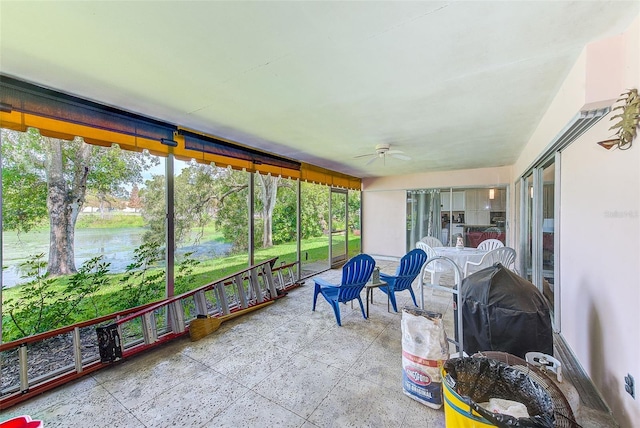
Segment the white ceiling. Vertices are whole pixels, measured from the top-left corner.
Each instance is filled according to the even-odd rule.
[[[1,1],[0,6],[0,71],[5,74],[293,158],[360,177],[396,175],[417,172],[509,165],[516,159],[586,43],[623,32],[640,11],[640,2],[564,1],[333,2],[95,1]],[[378,143],[386,143],[412,157],[410,161],[391,159],[366,166],[367,159],[353,157],[373,151]]]

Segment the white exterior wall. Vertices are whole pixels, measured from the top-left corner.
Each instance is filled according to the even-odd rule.
[[[418,189],[456,187],[507,186],[512,176],[510,167],[492,168],[426,173],[401,176],[363,179],[362,207],[363,217],[363,252],[374,255],[401,258],[406,252],[406,191],[410,189]]]
[[[405,250],[406,234],[405,230],[406,214],[405,210],[406,204],[406,192],[399,190],[363,192],[362,197],[362,251],[370,255],[392,257],[403,257]]]
[[[636,401],[624,391],[624,376],[629,372],[640,386],[640,319],[635,312],[640,312],[640,168],[640,137],[628,151],[606,151],[595,143],[611,137],[609,114],[562,153],[561,172],[561,217],[558,231],[560,235],[560,273],[558,282],[561,289],[561,332],[613,411],[615,417],[622,427],[638,426],[640,419],[640,387],[636,386]],[[369,254],[400,257],[405,253],[406,217],[406,189],[509,185],[510,206],[509,223],[514,226],[515,182],[578,112],[585,107],[608,105],[628,88],[640,88],[640,17],[624,34],[589,46],[578,59],[517,161],[510,167],[430,173],[363,180],[363,251]],[[516,234],[509,230],[509,240]]]
[[[603,149],[596,143],[612,137],[610,117],[618,112],[609,114],[561,153],[560,222],[558,231],[560,240],[560,273],[558,282],[561,292],[561,332],[613,411],[615,417],[622,427],[638,426],[640,419],[640,402],[624,391],[624,376],[628,373],[640,380],[640,321],[636,313],[640,310],[640,170],[640,140],[636,140],[632,149],[624,151]],[[582,54],[514,167],[514,178],[520,176],[552,139],[583,106],[619,97],[628,87],[640,88],[640,41],[639,20],[637,19],[625,34],[588,46]],[[636,385],[636,398],[639,392]]]

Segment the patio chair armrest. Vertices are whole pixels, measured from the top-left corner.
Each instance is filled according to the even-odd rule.
[[[333,287],[338,288],[339,286],[335,284],[329,282],[321,278],[317,278],[313,280],[316,284],[324,288],[329,287]]]
[[[393,280],[397,277],[395,275],[387,274],[381,272],[379,276],[380,276],[380,279],[386,282],[388,282],[389,280]]]
[[[387,283],[387,287],[394,287],[395,283],[397,279],[397,276],[393,275],[386,274],[380,273],[380,281],[385,282]]]
[[[482,260],[478,262],[467,261],[465,262],[463,275],[466,277],[470,266],[480,266],[483,262]]]

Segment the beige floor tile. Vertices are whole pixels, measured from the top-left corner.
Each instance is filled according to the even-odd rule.
[[[210,366],[214,365],[219,361],[225,358],[230,354],[243,347],[254,342],[255,336],[227,334],[230,329],[223,330],[224,323],[220,329],[195,342],[185,341],[180,352],[187,356]]]
[[[355,362],[359,356],[363,354],[375,338],[359,336],[356,332],[351,332],[344,326],[339,330],[320,336],[313,342],[300,350],[300,354],[319,362],[323,362],[337,368],[344,370],[348,370]]]
[[[9,419],[22,415],[32,415],[37,414],[48,408],[58,404],[76,401],[78,397],[88,394],[88,391],[99,386],[97,381],[90,375],[80,379],[44,393],[1,412],[0,420]]]
[[[343,327],[338,327],[331,306],[320,295],[317,310],[312,313],[313,281],[307,280],[306,285],[290,291],[286,297],[263,309],[225,323],[215,332],[195,343],[184,337],[134,357],[10,409],[3,416],[26,414],[43,417],[47,427],[88,425],[116,427],[142,426],[141,421],[148,427],[182,426],[243,427],[274,426],[315,428],[333,423],[337,426],[401,426],[412,426],[425,417],[405,418],[407,398],[401,393],[400,325],[401,313],[388,312],[384,293],[377,293],[368,320],[363,319],[359,306],[341,305]],[[363,402],[374,403],[376,408],[356,417],[350,414],[354,408],[358,415]],[[340,270],[322,275],[330,280],[340,281]],[[408,294],[397,299],[400,305],[412,303]],[[395,270],[394,262],[384,261],[388,271]]]
[[[327,397],[323,400],[315,411],[309,416],[308,420],[319,427],[397,427],[401,425],[406,413],[406,398],[401,394],[392,394],[388,388],[383,387],[358,376],[348,375],[343,377]]]
[[[72,397],[68,397],[63,401],[59,401],[43,410],[30,415],[33,419],[43,421],[43,426],[48,428],[67,427],[125,427],[140,426],[140,422],[130,413],[120,401],[100,386],[96,386]]]
[[[249,347],[240,348],[223,359],[213,366],[214,369],[234,380],[246,387],[251,388],[271,374],[280,367],[287,364],[291,357],[292,353],[290,350],[280,347],[276,344],[266,340],[257,340]]]
[[[387,326],[396,317],[390,318],[386,318],[379,316],[375,316],[370,311],[370,318],[366,320],[363,319],[359,310],[358,312],[358,316],[354,321],[347,324],[343,323],[343,327],[338,327],[337,334],[356,335],[369,338],[373,341]]]
[[[318,336],[326,334],[333,329],[338,328],[334,320],[328,320],[324,317],[316,313],[310,311],[306,314],[291,320],[287,323],[264,335],[265,339],[271,341],[281,347],[293,351],[297,351],[316,340]]]
[[[224,323],[225,328],[224,332],[228,332],[235,336],[259,336],[269,332],[288,321],[291,317],[287,315],[270,311],[270,306],[261,310],[249,313],[243,316]]]
[[[295,318],[301,315],[303,315],[311,311],[313,290],[313,284],[299,287],[289,291],[286,296],[277,300],[270,309],[270,312],[280,313],[291,318]]]
[[[182,379],[179,383],[170,388],[166,389],[148,401],[132,409],[132,413],[148,427],[167,427],[171,426],[188,427],[195,427],[203,425],[239,399],[250,390],[211,369],[205,368],[196,374]]]
[[[330,393],[341,378],[345,376],[345,372],[329,365],[300,355],[294,355],[286,365],[277,370],[253,388],[254,391],[285,408],[305,418],[309,416],[320,402]]]
[[[96,377],[100,377],[99,381],[104,388],[119,399],[129,409],[137,407],[141,404],[147,402],[157,395],[181,383],[185,378],[189,378],[201,372],[206,366],[180,353],[169,355],[156,355],[151,351],[145,355],[141,355],[131,360],[97,373]]]
[[[354,365],[349,369],[348,373],[353,376],[359,377],[396,392],[402,390],[402,380],[401,335],[399,331],[399,326],[389,326],[367,349],[356,361]]]
[[[404,428],[444,428],[445,426],[444,408],[434,409],[408,397],[406,415],[401,427]]]
[[[202,427],[231,428],[281,427],[284,428],[295,428],[303,426],[305,419],[252,391],[248,392],[214,418],[202,425]]]

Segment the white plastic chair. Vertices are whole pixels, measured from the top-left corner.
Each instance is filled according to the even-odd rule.
[[[423,271],[431,273],[431,281],[430,283],[438,285],[441,274],[449,269],[438,261],[436,261],[427,265]],[[422,249],[427,255],[427,261],[438,256],[434,249],[430,246],[421,241],[416,243],[416,248]]]
[[[478,244],[477,248],[480,249],[488,251],[495,250],[493,249],[504,247],[504,245],[501,240],[495,239],[487,239]]]
[[[445,246],[443,244],[438,238],[430,236],[426,236],[422,238],[421,238],[419,242],[422,242],[431,247],[441,247]]]
[[[485,254],[480,261],[476,263],[471,261],[466,261],[464,268],[464,277],[467,277],[472,271],[476,271],[486,267],[488,267],[498,262],[507,268],[513,270],[511,266],[515,264],[516,252],[513,248],[507,247],[501,247],[492,250]]]

